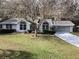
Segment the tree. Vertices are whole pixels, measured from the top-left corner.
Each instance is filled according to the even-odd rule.
[[[73,1],[75,0],[29,0],[31,1],[27,0],[8,0],[10,1],[4,0],[4,2],[0,0],[1,1],[0,6],[1,11],[0,9],[1,12],[0,13],[2,16],[0,17],[6,17],[6,16],[10,18],[13,17],[20,17],[27,18],[27,16],[31,17],[33,19],[31,21],[35,22],[34,21],[36,18],[37,20],[39,15],[42,19],[43,20],[45,18],[50,18],[48,17],[54,18],[52,17],[58,18],[55,20],[58,20],[62,18],[71,18],[78,13],[76,13],[76,9],[78,5],[78,3],[76,2]],[[35,36],[37,36],[37,25],[35,31]],[[37,22],[36,24],[38,24]]]
[[[8,1],[4,0],[6,2],[3,4],[3,8],[0,9],[4,9],[5,12],[4,15],[9,15],[9,17],[25,17],[25,19],[27,15],[33,18],[33,20],[36,18],[37,14],[41,17],[43,18],[47,18],[52,17],[60,18],[64,17],[65,18],[69,18],[73,17],[76,13],[76,9],[78,5],[78,3],[76,2],[73,1],[75,0],[29,0],[31,1],[27,0],[12,0]]]
[[[39,1],[41,1],[40,5],[41,3],[41,8],[42,12],[41,12],[43,16],[43,18],[46,18],[47,16],[56,17],[57,19],[57,20],[64,17],[65,18],[72,18],[76,13],[76,8],[78,7],[78,3],[73,0],[43,0],[45,1],[41,0]]]

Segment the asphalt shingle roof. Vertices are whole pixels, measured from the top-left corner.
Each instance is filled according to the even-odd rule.
[[[57,26],[74,26],[74,24],[70,21],[54,21],[54,25]]]
[[[74,26],[75,24],[70,21],[54,21],[51,19],[44,19],[46,20],[41,20],[40,23],[47,22],[52,25],[57,26]]]
[[[17,21],[23,20],[27,21],[25,20],[27,19],[23,18],[13,18],[0,22],[0,24],[17,24],[19,22]],[[27,20],[28,22],[32,22],[28,20]]]
[[[0,24],[18,24],[16,23],[20,20],[17,18],[13,18],[0,22]]]
[[[40,20],[40,23],[47,22],[50,24],[51,24],[52,27],[52,25],[57,26],[74,26],[74,24],[70,21],[54,21],[51,19],[47,19],[43,20]],[[16,24],[19,23],[17,22],[21,20],[25,20],[32,23],[37,23],[38,21],[33,22],[25,19],[26,18],[13,18],[6,20],[2,22],[0,22],[0,24]]]

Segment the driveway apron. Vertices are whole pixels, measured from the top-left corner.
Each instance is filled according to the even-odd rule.
[[[77,47],[79,47],[79,37],[70,33],[62,32],[57,32],[55,35],[66,42],[71,44]]]

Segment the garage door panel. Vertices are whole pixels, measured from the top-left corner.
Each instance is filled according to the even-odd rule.
[[[56,26],[56,32],[70,32],[70,27],[62,27],[58,26],[57,28]]]

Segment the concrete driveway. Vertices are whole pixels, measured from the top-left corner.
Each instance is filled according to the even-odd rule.
[[[67,42],[77,47],[79,47],[79,37],[70,33],[63,32],[59,32],[55,34],[55,35],[66,42]]]

